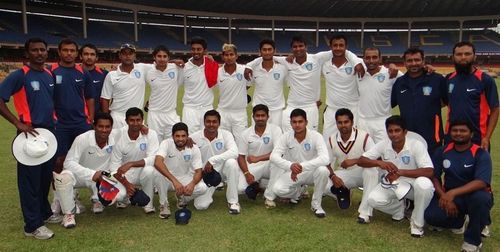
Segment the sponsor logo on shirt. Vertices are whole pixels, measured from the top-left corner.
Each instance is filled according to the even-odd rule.
[[[51,87],[54,86],[54,83],[49,83],[50,88]]]
[[[75,82],[79,82],[83,81],[83,79],[75,79]]]
[[[99,83],[101,81],[99,80],[93,80],[93,83]]]
[[[401,90],[400,93],[402,94],[406,92],[407,90],[406,88],[405,90]]]
[[[473,166],[473,164],[464,164],[464,168],[469,168]]]
[[[425,86],[421,89],[423,89],[423,94],[424,96],[428,96],[430,95],[432,91],[432,87],[428,86]]]
[[[40,89],[40,83],[37,81],[31,81],[30,83],[32,88],[33,88],[34,91],[39,91]]]
[[[172,154],[170,154],[169,153],[168,158],[174,158],[176,156]]]
[[[469,92],[476,91],[476,89],[471,89],[467,88],[466,91]]]

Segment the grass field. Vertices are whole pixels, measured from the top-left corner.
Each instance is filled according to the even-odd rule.
[[[234,216],[227,213],[225,193],[220,191],[215,193],[213,205],[206,211],[194,211],[189,225],[176,227],[174,219],[162,220],[155,215],[145,215],[141,208],[135,207],[119,210],[114,207],[108,207],[102,215],[95,215],[88,211],[77,216],[77,228],[67,230],[56,224],[47,224],[57,235],[46,242],[24,237],[22,230],[23,222],[19,202],[16,178],[16,165],[11,153],[10,146],[16,129],[5,120],[0,119],[0,144],[1,170],[0,213],[0,251],[288,251],[459,251],[462,241],[462,235],[455,235],[448,231],[436,232],[426,230],[425,237],[418,239],[409,236],[409,222],[394,223],[389,216],[376,211],[369,226],[356,224],[357,209],[361,196],[360,191],[356,190],[350,209],[341,211],[330,197],[324,198],[323,207],[327,213],[327,217],[323,219],[316,218],[309,209],[310,199],[304,200],[296,206],[280,205],[275,209],[267,210],[264,206],[262,197],[253,202],[242,195],[239,200],[242,207],[242,214]],[[483,240],[483,251],[500,251],[500,212],[498,206],[492,209],[492,237]],[[494,169],[492,185],[494,189],[500,187],[500,174],[497,170],[500,165],[500,132],[497,128],[492,140],[493,160]],[[82,202],[90,210],[89,192],[81,189]],[[171,205],[175,205],[175,200],[170,198]]]

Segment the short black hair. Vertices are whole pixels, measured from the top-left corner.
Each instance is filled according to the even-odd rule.
[[[303,44],[307,46],[307,42],[306,41],[302,36],[298,35],[294,36],[293,35],[290,45],[290,47],[293,47],[293,43],[298,42],[303,43],[305,43]]]
[[[338,120],[336,119],[340,116],[348,116],[348,117],[352,122],[354,118],[354,117],[352,112],[349,109],[345,108],[341,108],[337,110],[335,114],[335,119]]]
[[[424,51],[421,49],[417,47],[410,47],[412,48],[408,48],[403,54],[403,59],[405,59],[406,55],[411,54],[415,54],[419,53],[421,56],[423,60],[424,58]]]
[[[450,132],[452,128],[456,126],[461,126],[465,125],[472,133],[474,131],[473,127],[470,121],[465,120],[461,119],[456,119],[458,120],[451,121],[449,126]]]
[[[218,111],[212,109],[212,110],[207,111],[204,115],[204,119],[205,121],[207,117],[210,116],[216,116],[218,119],[220,124],[221,118],[221,117]]]
[[[331,45],[333,40],[338,40],[343,39],[345,43],[346,47],[348,43],[347,41],[347,37],[345,35],[341,34],[335,34],[331,36],[329,42],[330,47]]]
[[[32,37],[34,38],[30,38],[25,42],[24,47],[25,48],[25,52],[29,52],[29,48],[30,44],[35,43],[42,43],[46,46],[44,47],[47,48],[47,42],[41,38],[37,37]]]
[[[271,45],[274,50],[275,48],[275,41],[271,39],[263,39],[259,44],[259,50],[262,49],[263,45],[267,45],[265,44]]]
[[[290,115],[290,119],[293,119],[291,118],[301,116],[306,120],[307,120],[307,116],[305,111],[303,109],[297,108],[293,110]]]
[[[406,130],[407,129],[406,124],[402,117],[399,115],[394,115],[386,119],[385,124],[386,129],[388,129],[389,125],[395,125],[399,126],[404,130]]]
[[[476,50],[474,44],[470,42],[466,41],[462,41],[457,43],[456,43],[453,48],[452,53],[453,55],[454,53],[456,48],[460,47],[467,46],[471,47],[473,51],[473,54],[475,54]]]
[[[93,125],[96,126],[99,120],[108,120],[112,123],[110,124],[113,125],[113,120],[112,116],[108,113],[102,112],[97,112],[94,116],[94,120]]]
[[[380,49],[376,47],[366,47],[363,51],[363,56],[365,56],[367,50],[368,51],[377,51],[378,53],[379,58],[383,57],[382,56]]]
[[[140,115],[142,119],[143,117],[144,119],[144,114],[142,110],[136,107],[132,107],[127,110],[125,116],[126,114],[126,119],[127,119],[131,116],[133,116]]]
[[[161,51],[165,52],[168,55],[170,55],[170,51],[169,50],[166,46],[162,45],[159,45],[153,50],[152,55],[155,56]]]
[[[187,135],[189,135],[188,128],[188,127],[185,123],[181,122],[177,122],[179,123],[174,124],[172,128],[172,136],[176,133],[174,132],[181,131],[185,131]]]
[[[67,38],[65,38],[61,40],[58,45],[58,50],[62,50],[61,49],[63,45],[68,45],[72,44],[75,45],[76,49],[77,52],[79,48],[78,49],[78,44],[74,40]]]
[[[258,104],[253,107],[252,112],[254,114],[258,111],[264,111],[268,116],[269,114],[269,109],[266,105],[262,104]]]
[[[79,50],[80,56],[83,52],[83,49],[86,48],[88,48],[93,49],[96,53],[97,56],[98,51],[97,47],[93,44],[91,43],[87,43],[81,46],[80,51]]]
[[[194,44],[198,44],[203,45],[201,46],[205,49],[207,49],[207,43],[205,39],[201,37],[197,36],[196,36],[192,38],[191,39],[190,45],[192,46]]]

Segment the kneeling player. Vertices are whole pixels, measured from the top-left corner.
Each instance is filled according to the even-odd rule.
[[[94,126],[95,130],[88,131],[76,137],[67,155],[63,166],[64,170],[60,174],[54,173],[54,179],[55,193],[59,199],[61,210],[64,215],[62,225],[66,228],[71,228],[76,226],[75,215],[76,206],[74,196],[74,188],[80,188],[84,187],[92,190],[91,199],[93,203],[92,211],[97,214],[102,212],[104,208],[100,201],[98,200],[96,182],[100,180],[102,175],[101,171],[108,171],[108,167],[114,143],[114,138],[110,136],[113,123],[112,117],[106,113],[97,113],[94,120]]]
[[[330,154],[330,179],[326,189],[326,194],[337,199],[339,207],[343,209],[350,207],[350,189],[360,187],[364,188],[362,199],[358,211],[359,212],[358,223],[368,223],[373,210],[367,203],[368,196],[371,191],[379,182],[378,169],[373,167],[365,168],[358,166],[358,160],[364,152],[374,146],[372,138],[364,131],[353,127],[353,113],[348,109],[342,108],[336,111],[335,118],[338,132],[330,136],[327,143]],[[339,169],[333,171],[332,167],[337,161]]]
[[[206,185],[202,180],[202,169],[201,154],[199,148],[195,145],[191,148],[186,146],[188,138],[188,128],[186,124],[182,123],[176,123],[172,128],[172,138],[162,141],[155,159],[155,168],[166,178],[158,177],[159,183],[166,184],[168,190],[176,191],[176,196],[180,198],[177,204],[178,208],[186,205],[190,200],[194,198],[194,205],[196,209],[201,210],[207,209],[210,203],[202,200],[207,197],[197,197],[209,193]],[[171,214],[167,202],[160,210],[160,218],[168,218]]]
[[[276,206],[274,200],[277,196],[271,191],[276,178],[282,170],[273,166],[269,159],[275,144],[282,135],[281,129],[277,125],[267,123],[269,118],[269,110],[266,105],[258,104],[253,109],[253,118],[255,122],[254,126],[246,129],[242,134],[242,138],[239,142],[238,148],[239,152],[238,162],[241,170],[239,175],[238,190],[240,194],[249,186],[264,178],[269,179],[264,195],[266,199],[265,202],[266,207],[271,208]]]

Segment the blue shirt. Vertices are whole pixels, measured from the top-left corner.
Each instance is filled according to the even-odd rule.
[[[482,149],[477,145],[473,144],[470,148],[462,152],[455,151],[454,142],[447,145],[438,149],[433,157],[434,169],[434,176],[440,180],[443,173],[444,173],[444,185],[445,191],[460,187],[474,180],[481,180],[489,187],[491,183],[492,169],[492,163],[491,158],[488,152]]]
[[[459,74],[455,72],[447,76],[447,92],[449,103],[448,108],[449,112],[448,121],[461,120],[465,120],[471,123],[473,127],[473,143],[481,144],[481,139],[485,136],[488,123],[490,110],[499,107],[499,101],[496,84],[490,76],[477,69],[471,74]],[[446,130],[448,131],[448,126]]]
[[[92,85],[94,89],[94,97],[93,97],[95,101],[95,112],[94,114],[100,111],[102,107],[100,101],[100,96],[102,91],[103,83],[105,78],[108,73],[108,71],[100,68],[96,66],[95,68],[89,71],[90,76],[92,81]]]
[[[86,104],[86,99],[91,99],[95,96],[91,78],[88,72],[83,70],[78,64],[71,68],[59,66],[58,64],[54,64],[51,69],[55,82],[54,102],[58,126],[75,126],[79,125],[90,124],[91,122],[88,110]]]
[[[55,123],[54,114],[54,104],[53,100],[54,94],[54,81],[51,72],[46,69],[39,71],[32,69],[26,65],[21,69],[17,70],[7,76],[5,80],[0,85],[0,95],[4,102],[8,102],[11,96],[13,96],[14,104],[19,120],[24,123],[38,127],[49,128],[53,128]]]
[[[443,130],[441,110],[442,103],[447,103],[446,80],[443,76],[435,73],[429,74],[424,74],[416,78],[411,78],[407,73],[397,79],[392,89],[391,100],[392,107],[399,106],[400,114],[402,118],[405,122],[408,130],[413,131],[421,135],[426,141],[428,145],[428,149],[432,151],[437,147],[441,145],[444,134]]]

